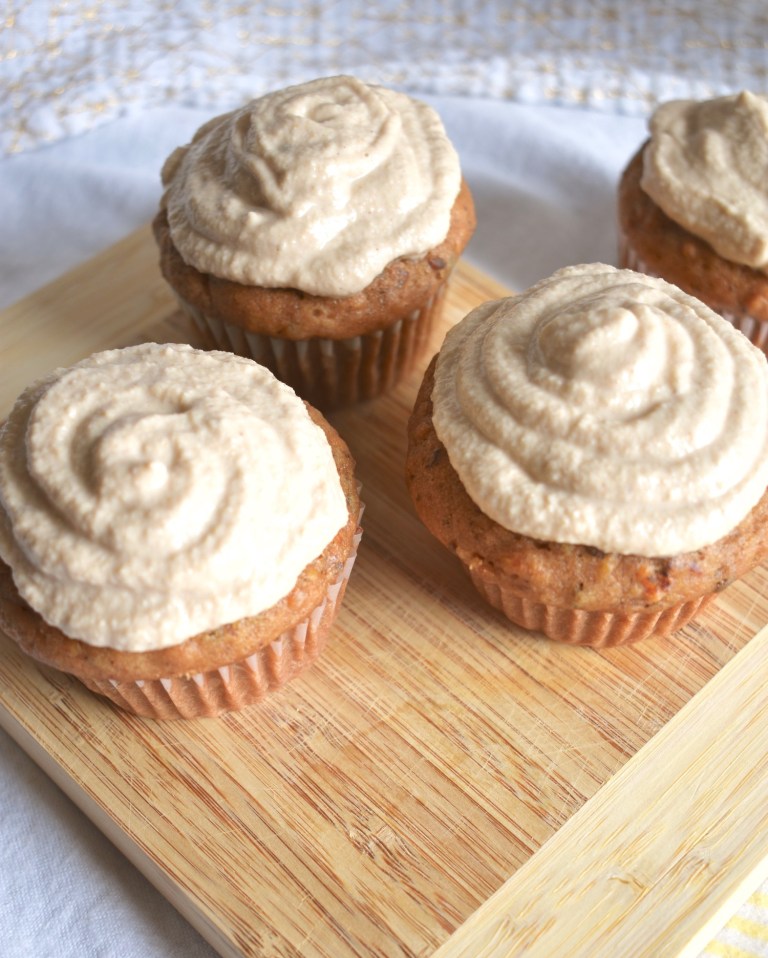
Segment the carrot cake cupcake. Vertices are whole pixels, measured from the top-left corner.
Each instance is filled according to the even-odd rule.
[[[475,219],[471,194],[461,175],[458,157],[436,112],[426,104],[394,91],[340,75],[273,92],[203,125],[189,144],[173,152],[161,170],[165,191],[154,224],[162,271],[184,310],[220,347],[257,359],[314,404],[326,408],[374,397],[393,385],[420,360],[453,267],[473,232]]]
[[[702,300],[744,332],[756,345],[768,352],[768,192],[765,185],[768,166],[768,98],[746,92],[704,101],[675,100],[659,106],[650,121],[650,137],[630,161],[620,181],[618,202],[620,265],[662,277]]]
[[[418,515],[436,538],[459,557],[483,597],[517,624],[563,642],[598,646],[619,644],[676,631],[717,593],[768,555],[768,364],[763,353],[711,309],[662,280],[600,264],[563,268],[520,296],[483,304],[452,329],[426,374],[409,423],[407,481]]]
[[[79,678],[86,686],[132,712],[157,718],[186,718],[242,708],[291,678],[316,658],[338,608],[358,545],[360,505],[350,452],[326,420],[259,364],[231,353],[195,350],[185,345],[143,345],[96,354],[31,386],[21,395],[0,431],[0,624],[33,659]]]

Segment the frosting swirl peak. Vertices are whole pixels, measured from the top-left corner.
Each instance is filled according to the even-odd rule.
[[[321,553],[347,520],[346,501],[327,439],[296,395],[255,362],[228,353],[197,351],[188,346],[148,344],[96,354],[27,388],[0,431],[0,556],[11,567],[18,591],[44,619],[74,639],[131,652],[170,647],[200,632],[264,611],[291,591],[301,570]]]
[[[394,258],[424,255],[448,235],[451,209],[460,187],[459,161],[436,112],[428,105],[386,88],[368,85],[350,76],[320,79],[271,93],[203,125],[190,143],[171,154],[163,168],[164,198],[172,240],[185,260],[200,271],[248,285],[295,288],[314,295],[347,296],[364,289]]]
[[[768,166],[768,98],[743,91],[738,94],[703,101],[677,100],[662,104],[653,114],[650,124],[651,137],[643,152],[642,188],[671,219],[705,241],[724,259],[766,271],[768,267],[768,190],[765,185]]]
[[[433,395],[434,427],[469,495],[486,514],[506,528],[534,538],[595,546],[606,552],[659,556],[691,551],[717,540],[742,520],[768,486],[768,366],[764,357],[744,336],[702,304],[661,280],[599,264],[565,268],[516,297],[482,305],[449,332],[438,358]]]

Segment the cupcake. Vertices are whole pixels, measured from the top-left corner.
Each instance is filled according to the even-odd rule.
[[[600,264],[567,267],[517,297],[482,304],[452,329],[427,370],[408,427],[407,482],[417,513],[431,533],[459,558],[482,596],[515,623],[560,642],[608,647],[678,630],[717,593],[768,555],[768,366],[765,356],[711,309],[662,280]]]
[[[768,192],[765,184],[768,167],[768,98],[747,92],[705,101],[671,101],[658,108],[650,122],[650,137],[630,161],[620,181],[618,203],[620,265],[666,279],[710,306],[740,329],[757,346],[768,352]]]
[[[349,450],[323,417],[260,365],[231,353],[195,350],[185,345],[144,345],[98,353],[29,387],[18,399],[0,433],[0,626],[35,660],[76,677],[89,688],[135,714],[164,719],[213,715],[248,705],[296,675],[317,657],[338,609],[356,552],[360,504]]]
[[[163,165],[162,178],[165,189],[153,227],[160,250],[161,270],[183,309],[219,347],[256,359],[313,404],[323,409],[372,398],[388,389],[417,364],[425,349],[453,267],[473,232],[475,219],[471,194],[461,175],[458,158],[434,109],[403,94],[345,76],[320,79],[269,94],[204,124],[188,145],[175,150]]]

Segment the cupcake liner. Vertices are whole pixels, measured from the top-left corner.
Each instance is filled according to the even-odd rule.
[[[397,384],[417,363],[426,350],[435,320],[441,309],[447,282],[444,282],[429,301],[420,309],[400,318],[384,329],[348,338],[336,339],[317,337],[295,340],[268,336],[219,319],[204,313],[188,302],[177,297],[182,310],[187,313],[202,332],[212,337],[218,348],[251,358],[270,369],[278,378],[289,385],[303,398],[321,409],[343,406],[377,397]]]
[[[153,680],[124,681],[112,680],[99,681],[80,679],[90,690],[106,698],[127,711],[154,719],[185,719],[199,717],[212,717],[227,711],[239,710],[260,700],[270,692],[284,685],[312,664],[324,648],[326,637],[340,607],[356,556],[363,529],[358,527],[351,552],[339,577],[328,589],[323,599],[308,617],[266,645],[241,660],[201,673],[170,676]]]
[[[716,311],[741,332],[756,346],[768,355],[768,323],[756,318],[749,314],[736,314],[726,311]],[[659,277],[661,274],[651,269],[630,244],[625,234],[619,233],[619,264],[620,268],[627,268],[651,276]]]
[[[478,592],[488,603],[502,612],[510,621],[530,631],[540,632],[553,641],[573,645],[582,645],[601,648],[635,643],[651,636],[664,637],[680,629],[716,596],[712,593],[666,608],[656,608],[630,613],[559,608],[521,597],[503,588],[495,577],[486,569],[469,569],[469,574]]]
[[[651,276],[658,276],[658,274],[650,269],[645,261],[639,256],[635,250],[629,243],[628,239],[624,233],[620,232],[618,237],[619,243],[619,249],[618,264],[620,268],[627,268]]]

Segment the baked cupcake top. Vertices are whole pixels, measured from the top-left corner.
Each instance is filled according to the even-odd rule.
[[[519,296],[483,304],[449,332],[438,356],[432,400],[434,428],[468,494],[484,513],[506,529],[538,539],[593,546],[605,552],[658,557],[692,551],[721,538],[748,514],[768,486],[768,367],[765,356],[728,323],[703,304],[662,280],[600,264],[565,267]]]
[[[650,120],[650,139],[644,150],[641,187],[671,219],[708,243],[725,259],[765,271],[768,267],[768,187],[766,177],[768,166],[768,98],[745,91],[738,94],[703,101],[679,100],[661,104]]]
[[[199,351],[185,345],[144,345],[98,353],[27,388],[0,429],[0,556],[11,569],[18,592],[48,623],[91,645],[140,652],[170,647],[200,632],[264,611],[290,592],[301,570],[316,558],[348,520],[346,503],[328,441],[296,395],[255,362],[229,353]]]
[[[347,296],[363,290],[393,259],[421,256],[445,238],[461,179],[458,158],[435,111],[426,104],[386,88],[364,84],[351,76],[324,78],[269,94],[203,125],[188,145],[175,150],[163,167],[164,198],[172,240],[184,259],[199,271],[246,285],[293,288],[321,296]]]

